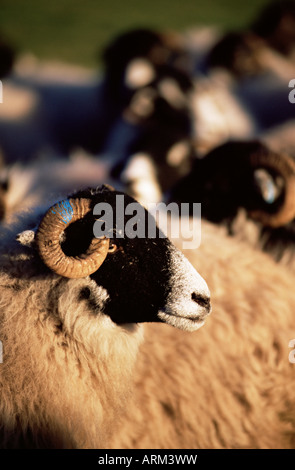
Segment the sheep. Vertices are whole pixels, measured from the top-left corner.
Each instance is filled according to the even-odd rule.
[[[28,66],[25,60],[20,60],[13,72],[3,82],[3,105],[0,110],[0,139],[1,147],[6,163],[11,164],[19,161],[26,162],[33,161],[38,158],[53,154],[66,158],[70,151],[81,148],[90,153],[99,150],[104,139],[104,134],[107,130],[104,123],[108,116],[103,99],[103,91],[98,77],[94,72],[85,70],[81,72],[80,68],[61,66],[62,71],[58,72],[58,66],[43,65],[39,63]]]
[[[243,79],[258,74],[262,72],[262,65],[260,59],[261,51],[263,47],[261,42],[255,37],[255,35],[247,31],[229,31],[222,36],[211,49],[208,54],[206,62],[207,69],[217,68],[221,67],[229,71],[234,76],[239,79]]]
[[[125,118],[138,126],[137,135],[130,144],[129,151],[111,170],[111,176],[124,184],[125,190],[142,203],[155,202],[161,201],[164,193],[181,177],[187,174],[191,170],[194,158],[190,142],[191,132],[191,115],[189,109],[189,102],[191,87],[190,82],[182,75],[169,68],[161,70],[156,80],[136,92],[125,112]]]
[[[203,70],[195,75],[196,89],[195,97],[192,101],[192,110],[195,117],[194,125],[198,148],[199,152],[203,155],[216,146],[230,139],[247,139],[256,137],[261,133],[294,118],[294,109],[288,99],[288,84],[295,75],[294,64],[271,48],[260,38],[251,31],[230,31],[222,35],[211,48],[203,61]]]
[[[191,115],[189,105],[189,101],[192,89],[191,79],[181,72],[170,66],[163,66],[158,68],[157,72],[154,78],[144,86],[140,86],[134,91],[129,103],[122,112],[123,119],[119,121],[119,128],[115,126],[110,134],[110,140],[114,140],[122,144],[122,138],[116,138],[122,122],[136,129],[128,146],[125,147],[125,156],[120,149],[119,151],[123,154],[117,167],[122,167],[135,153],[142,152],[149,154],[154,162],[163,159],[163,154],[167,153],[171,146],[180,141],[188,139],[191,135]],[[108,148],[114,147],[110,141]],[[113,172],[118,171],[115,166]]]
[[[177,133],[188,135],[190,128],[186,96],[191,85],[186,65],[187,55],[182,43],[182,37],[174,32],[161,32],[148,28],[138,28],[123,32],[112,38],[101,51],[102,67],[103,71],[100,84],[99,106],[94,130],[94,139],[98,140],[97,133],[100,137],[98,145],[90,150],[107,160],[116,173],[116,168],[122,165],[130,155],[140,145],[138,141],[147,140],[146,134],[153,132],[158,124],[165,129],[165,117]]]
[[[236,95],[235,85],[231,76],[226,72],[218,70],[206,75],[195,78],[194,92],[191,99],[191,108],[194,146],[199,156],[203,156],[212,149],[230,139],[249,139],[256,135],[259,130],[256,122],[251,113]]]
[[[17,161],[31,161],[44,156],[58,155],[67,159],[68,154],[80,148],[92,155],[110,153],[108,134],[120,118],[121,109],[119,104],[114,103],[107,92],[109,78],[105,78],[102,73],[69,64],[45,62],[37,61],[29,57],[20,57],[12,72],[3,82],[3,91],[4,99],[0,111],[0,135],[1,147],[7,164],[11,164]],[[132,137],[132,126],[130,131]]]
[[[4,218],[6,214],[6,203],[7,185],[7,181],[0,181],[0,220],[1,222]]]
[[[211,310],[208,285],[181,253],[155,226],[155,221],[142,207],[141,218],[154,229],[155,238],[130,238],[122,232],[133,219],[126,214],[129,204],[138,205],[133,199],[106,186],[94,189],[81,190],[50,207],[45,213],[37,211],[23,216],[1,233],[0,276],[1,293],[0,300],[0,336],[3,346],[3,362],[0,366],[1,399],[0,404],[0,448],[96,448],[104,446],[108,436],[114,431],[119,414],[128,403],[132,381],[132,371],[143,332],[141,322],[163,322],[178,328],[194,331],[202,326]],[[114,225],[109,225],[107,216],[102,214],[107,204],[114,212]],[[101,221],[105,221],[104,236],[97,237],[96,222],[102,228]],[[123,213],[118,206],[118,197],[123,198]]]
[[[222,224],[228,234],[232,235],[266,251],[278,261],[288,264],[291,269],[295,268],[294,261],[295,176],[295,165],[293,159],[283,154],[272,151],[264,144],[258,141],[231,141],[215,148],[202,159],[196,159],[191,173],[180,181],[169,193],[168,200],[178,202],[200,202],[202,206],[202,217],[216,224]]]
[[[176,92],[177,107],[184,105],[178,101],[183,99],[183,89],[177,90],[178,85],[183,88],[190,86],[188,75],[181,64],[185,55],[180,36],[175,33],[160,33],[147,29],[138,29],[123,33],[109,42],[101,52],[103,70],[99,75],[94,72],[63,65],[58,66],[39,63],[31,65],[20,59],[13,72],[4,83],[5,105],[0,111],[0,143],[8,165],[18,160],[26,161],[53,154],[65,157],[79,147],[91,154],[108,159],[112,165],[129,155],[129,147],[138,137],[148,117],[141,114],[146,112],[141,110],[138,117],[139,100],[137,92],[141,89],[156,88],[155,81],[163,90],[163,95]],[[151,106],[161,107],[155,96],[151,101]],[[140,106],[142,102],[143,92],[140,98]],[[167,111],[163,110],[164,117]]]
[[[150,28],[134,28],[120,33],[109,42],[102,51],[102,58],[106,82],[106,92],[110,95],[110,99],[120,103],[123,110],[129,102],[133,91],[150,82],[157,74],[157,70],[164,66],[170,66],[179,71],[186,73],[190,70],[190,60],[189,55],[186,51],[184,41],[181,35],[173,31],[160,32]]]
[[[236,92],[237,85],[234,70],[234,62],[231,56],[228,62],[224,49],[220,55],[219,50],[225,39],[228,35],[223,35],[215,30],[215,34],[209,32],[209,45],[205,45],[203,52],[197,52],[197,61],[192,77],[194,86],[190,101],[190,110],[192,117],[192,123],[193,135],[197,151],[200,156],[206,154],[209,150],[231,138],[238,139],[244,139],[253,137],[257,131],[257,124],[250,111],[240,99]],[[229,38],[230,46],[222,48],[232,50],[234,46],[232,38]],[[189,40],[193,42],[193,38],[189,36]],[[215,54],[219,62],[216,63]],[[213,53],[217,48],[217,54]],[[231,63],[227,68],[227,62]]]
[[[271,48],[258,36],[250,30],[243,30],[241,31],[230,31],[224,34],[216,43],[207,54],[206,63],[206,72],[209,73],[213,70],[221,68],[227,70],[231,76],[240,81],[248,80],[248,79],[261,76],[265,83],[274,76],[282,80],[288,80],[294,71],[294,64]]]
[[[105,81],[110,100],[115,100],[121,107],[121,116],[109,134],[105,149],[109,153],[120,155],[119,161],[114,164],[110,174],[125,186],[125,190],[143,203],[156,202],[162,199],[162,193],[180,177],[190,170],[192,162],[189,140],[191,136],[192,126],[192,117],[190,109],[190,102],[193,86],[190,76],[185,68],[180,66],[183,49],[171,43],[171,36],[163,35],[150,30],[138,29],[119,35],[105,50]],[[143,187],[147,188],[143,197]]]
[[[209,150],[231,139],[240,140],[263,138],[266,129],[272,130],[275,123],[287,121],[294,115],[292,104],[288,102],[285,78],[279,77],[267,50],[259,42],[256,49],[257,40],[247,33],[232,33],[225,36],[213,49],[207,61],[214,70],[204,77],[196,76],[194,85],[189,88],[183,115],[179,115],[182,131],[171,129],[171,122],[165,132],[164,119],[155,119],[156,127],[150,126],[130,149],[130,156],[125,164],[120,163],[120,178],[127,190],[143,204],[162,200],[165,193],[182,177],[190,172],[194,161],[194,154],[202,158]],[[148,106],[150,110],[152,100],[144,88],[134,94],[134,103],[137,99],[141,110]],[[251,108],[252,97],[248,102],[248,85],[251,94],[259,93],[259,100],[253,99],[254,108],[260,99],[266,103],[258,106],[261,119]],[[244,49],[249,61],[238,60],[237,65],[233,59],[236,52]],[[136,114],[137,108],[132,101],[126,111]],[[272,99],[279,104],[273,106],[276,110],[274,120],[271,119],[274,113],[269,111],[268,107],[273,105]],[[228,49],[228,61],[220,53],[220,49]],[[227,63],[229,72],[215,70],[221,64],[224,70]],[[275,94],[271,94],[272,86],[278,84]],[[278,69],[286,70],[285,64]],[[173,164],[175,154],[177,163]],[[266,88],[260,93],[260,87]],[[187,124],[185,120],[190,123],[191,130]],[[153,123],[153,117],[148,117]],[[285,73],[289,74],[289,68]]]
[[[294,145],[292,137],[292,132],[294,117],[294,109],[291,99],[293,78],[295,74],[294,63],[275,49],[249,26],[247,30],[227,32],[221,35],[207,52],[206,56],[203,60],[202,71],[205,78],[197,79],[197,92],[194,104],[194,110],[196,117],[195,127],[199,142],[197,144],[203,155],[213,148],[231,139],[246,139],[257,138],[261,139],[277,151],[284,150],[294,154]],[[280,9],[280,4],[275,5]]]
[[[5,37],[4,33],[0,33],[0,79],[2,79],[8,75],[11,71],[17,55],[16,50],[14,46],[9,39]]]
[[[37,205],[46,205],[51,202],[55,203],[56,197],[65,198],[69,192],[81,187],[94,186],[101,184],[107,180],[111,183],[108,165],[105,161],[91,157],[80,150],[70,155],[68,159],[61,159],[55,155],[48,159],[27,163],[19,163],[9,166],[4,165],[0,172],[0,185],[1,189],[0,198],[1,203],[0,220],[2,226],[13,222],[19,215],[25,211],[29,211]]]
[[[272,48],[276,50],[283,55],[294,61],[295,55],[295,5],[293,0],[281,0],[280,2],[272,1],[264,6],[249,26],[251,31],[261,38]]]
[[[294,109],[288,98],[288,88],[290,79],[295,75],[295,67],[286,67],[286,63],[269,51],[266,56],[266,61],[273,61],[276,65],[273,64],[269,72],[266,68],[265,76],[261,75],[239,83],[235,90],[239,100],[253,117],[256,124],[257,132],[263,132],[270,128],[288,121],[294,118]],[[283,78],[276,72],[271,70],[273,68],[278,68],[282,72]]]
[[[204,273],[212,295],[212,315],[207,321],[206,326],[195,335],[167,328],[150,324],[145,325],[145,340],[142,344],[136,366],[135,388],[132,400],[134,405],[127,408],[120,422],[120,429],[111,437],[107,448],[118,449],[268,449],[294,448],[294,409],[295,397],[293,364],[288,361],[290,339],[294,337],[294,277],[282,266],[277,265],[263,253],[254,250],[245,244],[220,233],[215,225],[202,221],[202,243],[198,249],[184,251],[189,260]]]
[[[104,55],[106,89],[109,89],[110,100],[120,103],[124,116],[133,123],[142,125],[147,120],[156,123],[155,129],[165,127],[164,116],[157,122],[150,113],[155,107],[155,99],[163,99],[179,111],[182,107],[190,122],[190,128],[180,127],[185,130],[183,138],[187,138],[194,134],[200,150],[216,139],[232,137],[243,138],[253,135],[254,129],[253,118],[241,107],[228,84],[219,78],[215,79],[206,77],[194,76],[193,61],[194,53],[189,43],[193,40],[189,34],[175,37],[171,47],[171,35],[167,41],[167,35],[148,30],[141,29],[130,31],[117,37],[106,49]],[[162,157],[158,156],[160,152],[153,148],[151,142],[161,139],[157,135],[151,134],[143,129],[144,136],[130,149],[129,155],[147,152],[143,147],[147,147],[152,159],[156,160],[161,159],[167,152],[167,148],[161,151]],[[179,124],[170,131],[170,140],[179,128]],[[114,133],[110,133],[109,142],[113,139]],[[164,80],[170,83],[165,83],[166,93],[162,84]],[[175,89],[175,80],[178,84],[178,90]],[[213,126],[212,122],[213,117],[217,121]],[[185,115],[182,111],[183,127]],[[172,87],[172,79],[174,83],[174,91]],[[175,138],[173,143],[178,144]],[[161,55],[158,49],[162,51]]]

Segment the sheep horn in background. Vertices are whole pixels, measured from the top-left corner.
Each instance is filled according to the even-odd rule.
[[[248,213],[251,217],[261,221],[265,225],[273,227],[278,227],[290,222],[295,216],[295,164],[291,157],[284,155],[271,152],[266,154],[262,152],[256,152],[251,155],[250,160],[252,167],[257,169],[260,168],[274,172],[283,179],[284,184],[283,191],[283,200],[277,212],[273,213],[261,210],[256,210]]]
[[[109,245],[109,239],[99,239],[93,238],[86,252],[78,256],[73,257],[65,254],[62,250],[60,242],[60,237],[67,227],[74,222],[84,218],[87,213],[91,210],[91,199],[66,199],[54,205],[47,211],[39,225],[36,237],[37,248],[43,261],[51,270],[60,275],[69,278],[80,278],[85,277],[95,272],[101,265],[107,256]]]

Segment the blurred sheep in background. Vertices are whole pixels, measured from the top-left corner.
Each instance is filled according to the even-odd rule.
[[[126,30],[113,37],[100,52],[103,66],[101,72],[60,64],[44,64],[19,58],[5,80],[5,99],[0,111],[0,141],[5,169],[1,173],[2,199],[15,200],[11,195],[12,180],[17,172],[12,170],[14,164],[22,164],[22,171],[30,171],[30,165],[53,164],[57,173],[58,161],[66,160],[69,172],[75,180],[75,186],[79,185],[79,172],[69,170],[75,167],[77,154],[81,165],[89,166],[89,184],[93,185],[93,176],[99,184],[107,180],[128,192],[143,204],[165,200],[177,183],[195,171],[195,161],[203,158],[211,151],[229,141],[247,142],[257,138],[279,154],[286,150],[292,155],[293,144],[294,106],[288,99],[290,80],[295,77],[295,66],[291,56],[293,36],[286,26],[293,21],[293,2],[280,2],[280,13],[275,15],[278,21],[267,20],[278,5],[266,7],[244,30],[228,31],[202,27],[181,32],[156,30],[152,28],[137,28]],[[62,183],[63,177],[52,177],[43,185],[53,192],[58,188],[53,181],[60,181],[58,189],[63,192]],[[88,180],[81,176],[81,184],[86,185]],[[93,161],[98,168],[94,173]]]

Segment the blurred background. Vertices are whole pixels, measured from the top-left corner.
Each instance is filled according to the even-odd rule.
[[[46,3],[35,0],[0,0],[0,78],[2,82],[3,101],[0,105],[0,222],[9,223],[23,211],[41,204],[47,205],[83,187],[107,183],[130,194],[144,205],[151,202],[202,203],[202,218],[219,225],[230,235],[234,235],[270,253],[277,260],[285,259],[294,269],[295,249],[295,0],[248,0],[244,2],[233,0],[83,0],[52,0]]]
[[[22,53],[31,52],[41,59],[59,59],[92,67],[96,67],[102,49],[113,36],[126,29],[144,26],[159,29],[173,29],[180,31],[202,25],[214,25],[221,28],[238,28],[243,27],[254,18],[259,8],[267,3],[265,0],[248,0],[244,2],[238,2],[234,0],[127,0],[123,2],[119,0],[86,0],[82,2],[77,0],[53,0],[49,2],[41,2],[37,0],[1,0],[0,4],[1,12],[1,19],[0,28]]]

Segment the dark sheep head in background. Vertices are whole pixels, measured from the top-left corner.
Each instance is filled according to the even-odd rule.
[[[0,33],[0,79],[4,78],[6,76],[11,72],[15,59],[16,55],[16,51],[13,45]]]
[[[284,0],[282,1],[273,1],[266,5],[257,16],[250,27],[251,30],[258,36],[265,40],[269,45],[271,47],[284,55],[291,57],[295,49],[295,4],[294,0]]]

